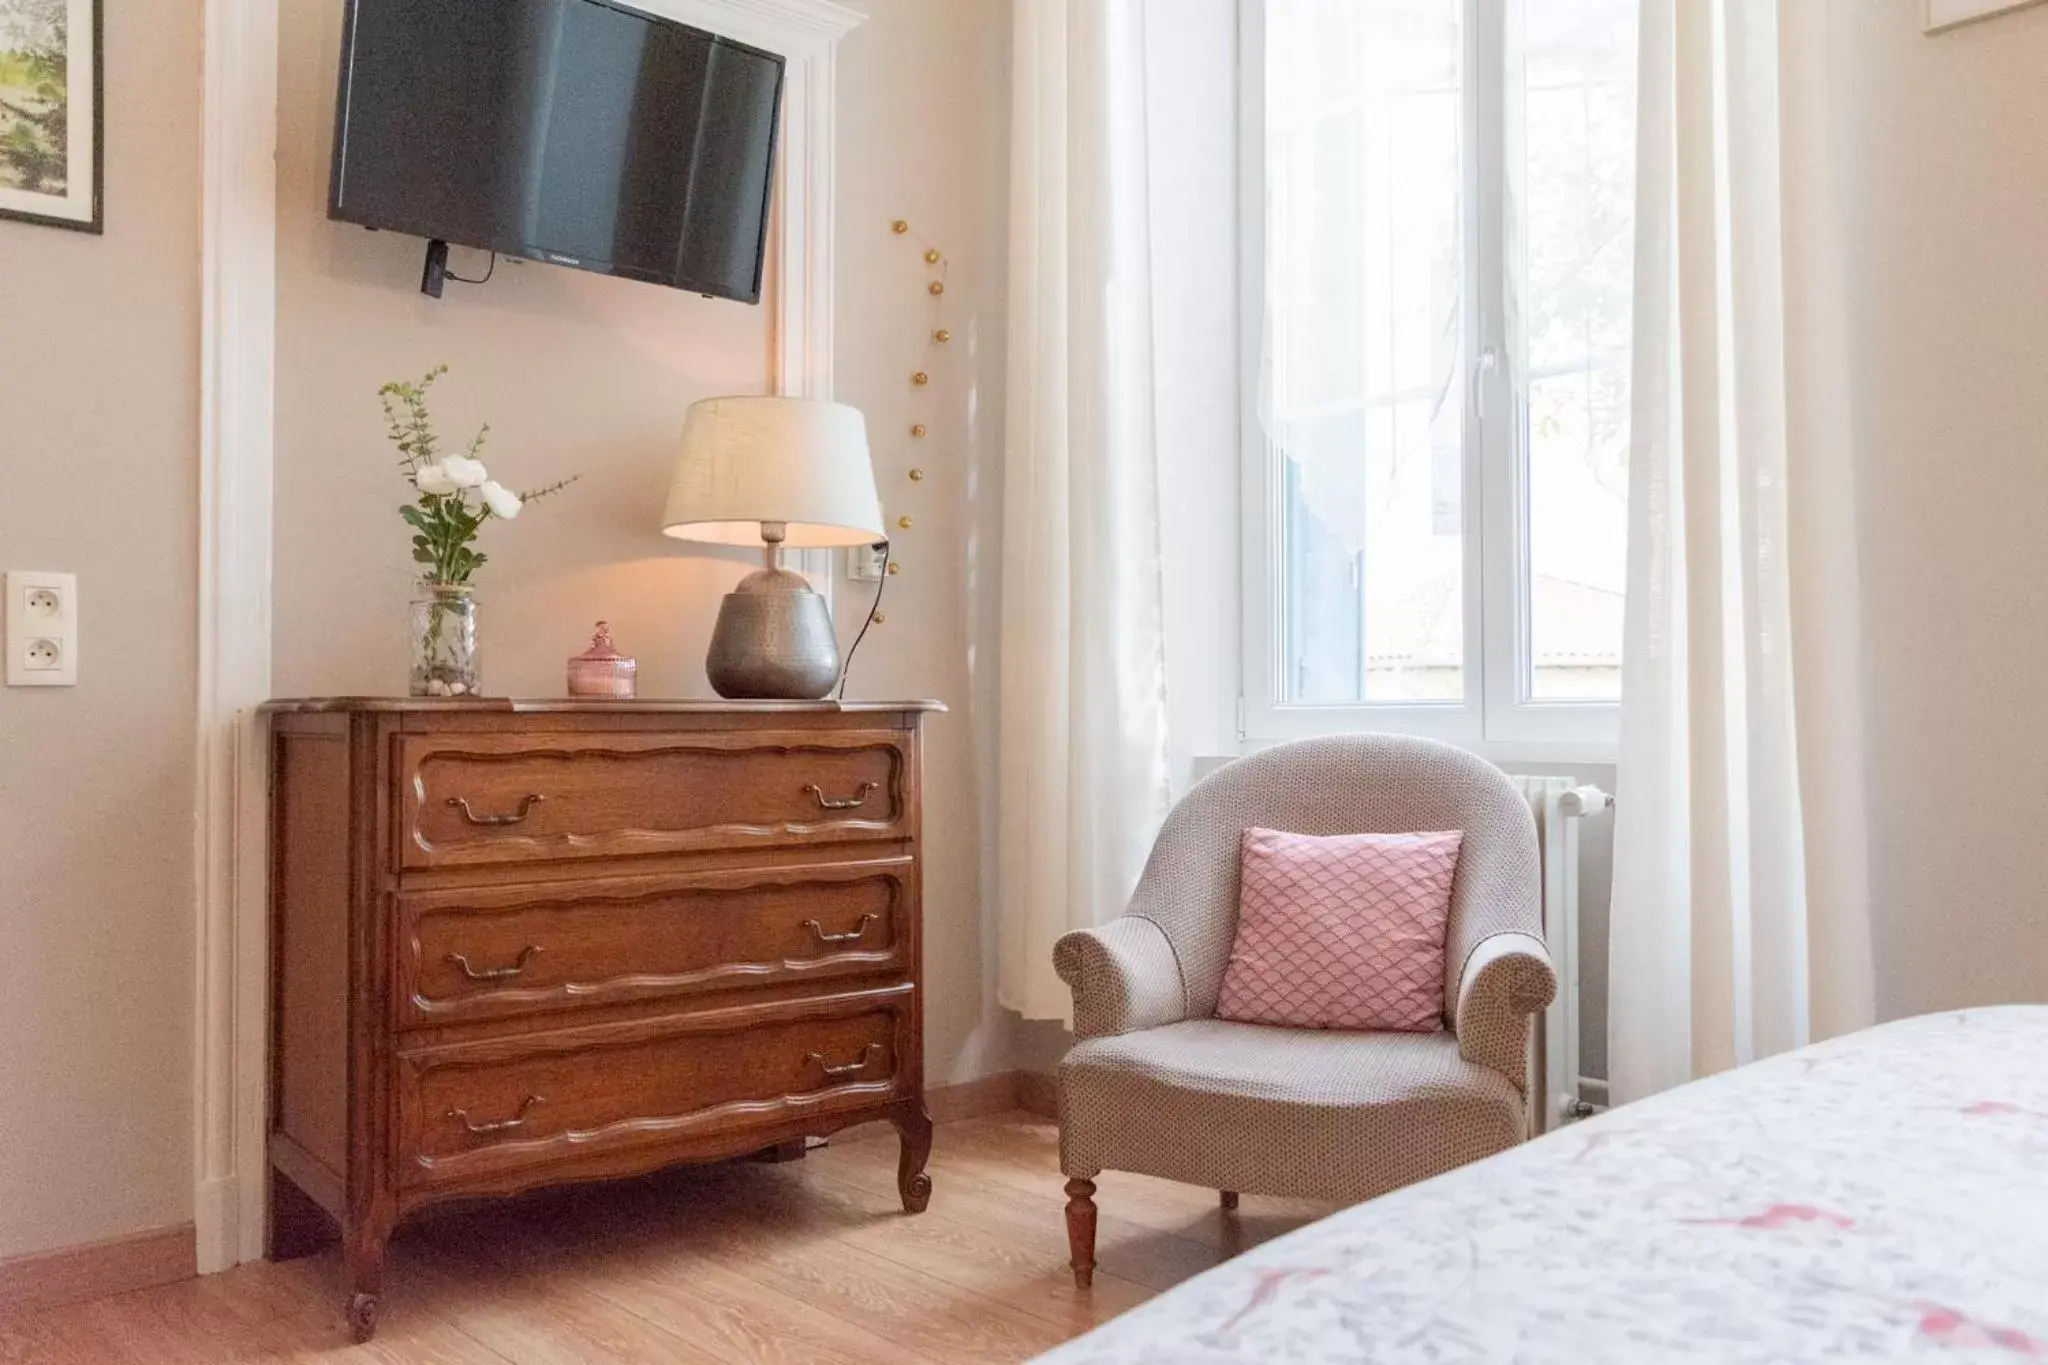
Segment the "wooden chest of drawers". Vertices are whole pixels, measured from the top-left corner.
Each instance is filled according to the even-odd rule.
[[[272,1255],[292,1255],[340,1228],[350,1325],[359,1341],[375,1330],[386,1242],[399,1220],[426,1204],[765,1151],[799,1152],[804,1138],[878,1118],[902,1136],[899,1185],[906,1210],[921,1212],[930,1195],[921,1049],[919,723],[932,704],[419,702],[345,699],[272,704]]]

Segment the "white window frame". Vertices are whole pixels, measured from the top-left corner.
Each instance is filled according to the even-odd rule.
[[[1283,495],[1279,461],[1259,418],[1265,299],[1265,0],[1239,0],[1239,350],[1242,469],[1243,667],[1240,738],[1247,750],[1290,739],[1357,731],[1387,731],[1445,740],[1497,761],[1613,762],[1621,707],[1614,701],[1537,700],[1525,694],[1531,679],[1526,381],[1507,330],[1505,257],[1507,148],[1505,35],[1509,0],[1465,0],[1465,70],[1502,73],[1503,80],[1469,79],[1464,97],[1466,138],[1464,364],[1466,373],[1463,513],[1465,689],[1463,701],[1306,704],[1282,700]]]

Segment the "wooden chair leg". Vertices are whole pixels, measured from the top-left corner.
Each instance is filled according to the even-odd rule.
[[[1066,1218],[1070,1247],[1070,1263],[1077,1288],[1086,1289],[1092,1287],[1092,1277],[1095,1266],[1095,1247],[1097,1228],[1097,1210],[1093,1201],[1096,1185],[1091,1179],[1070,1179],[1064,1188],[1068,1197]]]
[[[1220,1192],[1220,1203],[1223,1210],[1228,1211],[1233,1211],[1239,1208],[1239,1194],[1235,1191],[1225,1190]]]

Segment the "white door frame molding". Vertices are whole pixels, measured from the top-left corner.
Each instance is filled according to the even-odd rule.
[[[272,463],[275,336],[275,183],[277,12],[275,4],[208,0],[205,7],[202,220],[201,426],[196,869],[194,1169],[198,1264],[204,1273],[262,1254],[267,1075],[264,768],[252,709],[269,696],[271,671]]]
[[[255,709],[271,694],[272,504],[276,305],[276,178],[278,14],[275,0],[205,0],[203,125],[200,558],[195,868],[194,1199],[199,1269],[205,1274],[262,1257],[265,1238],[268,1112],[267,758]],[[796,396],[827,398],[832,392],[835,43],[865,17],[834,0],[632,0],[637,7],[779,53],[786,61],[772,272],[775,391]]]

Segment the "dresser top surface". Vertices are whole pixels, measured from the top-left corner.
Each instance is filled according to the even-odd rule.
[[[461,699],[359,696],[270,700],[259,709],[270,715],[373,712],[448,714],[706,714],[710,715],[926,713],[945,712],[948,708],[940,701],[929,699],[882,701],[702,700],[654,699],[624,701],[583,698],[543,699],[487,698]]]

